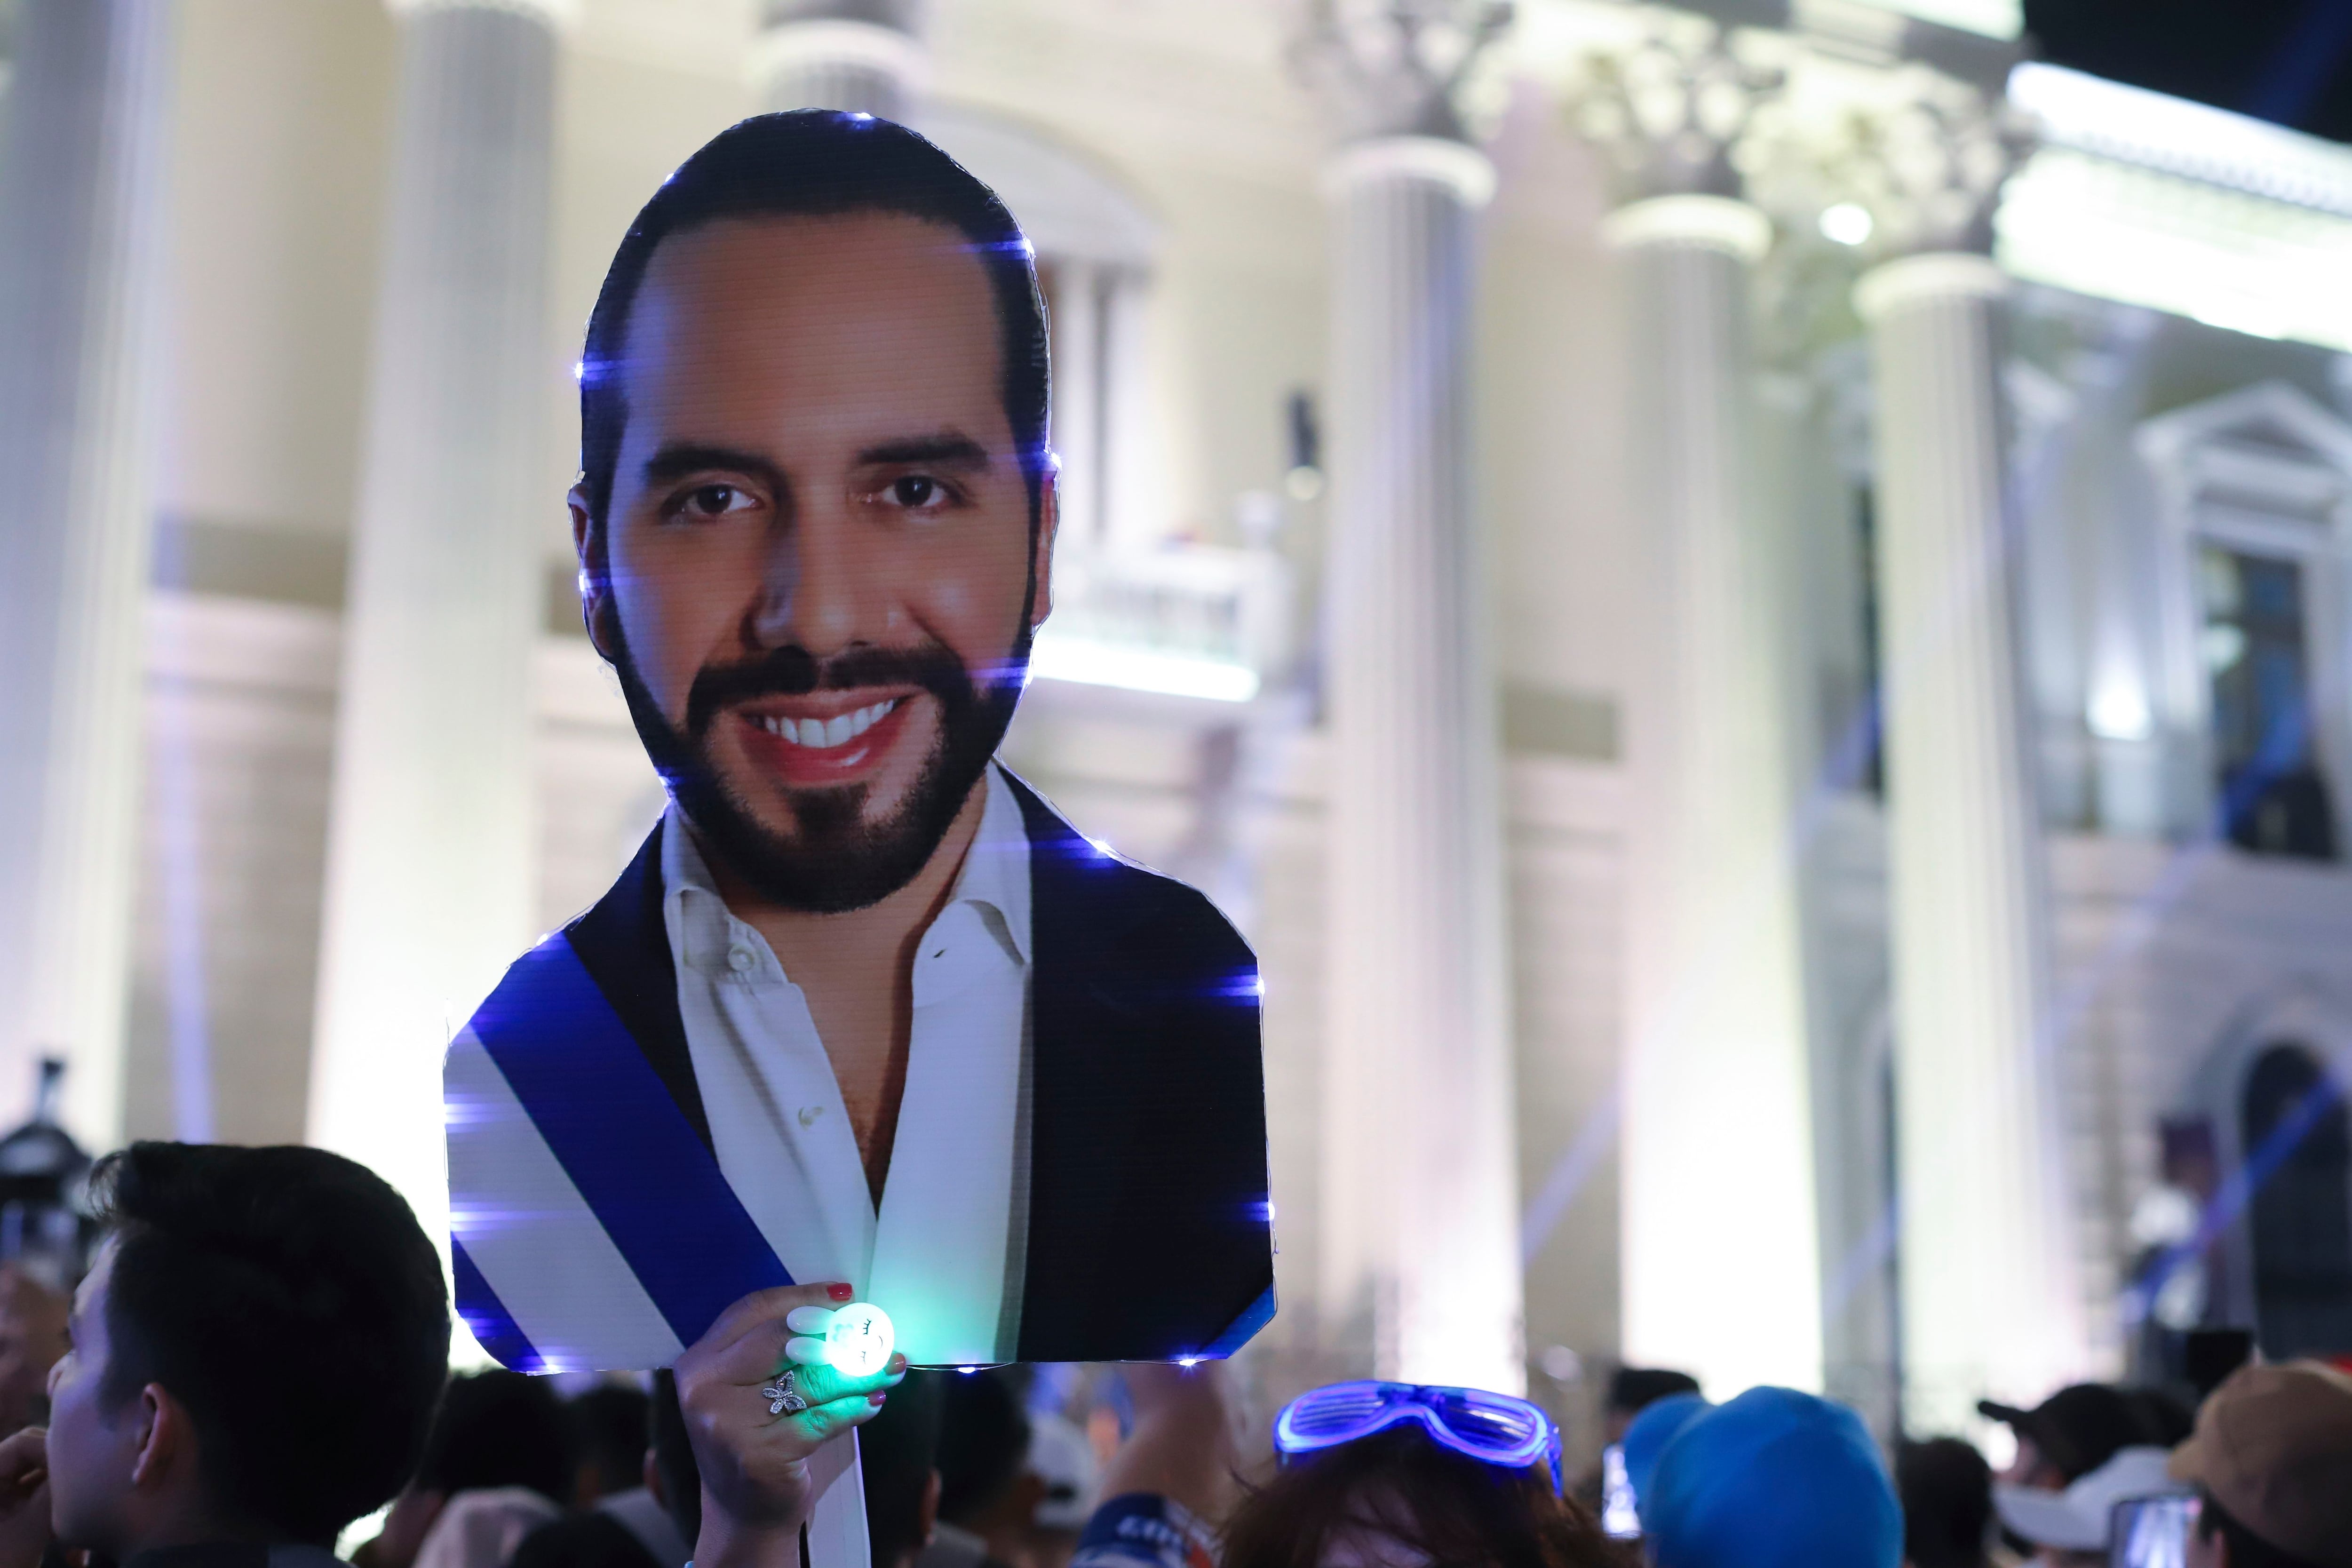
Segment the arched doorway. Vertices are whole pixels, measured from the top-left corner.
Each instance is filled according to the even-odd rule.
[[[2264,1354],[2272,1359],[2352,1351],[2352,1124],[2340,1089],[2310,1051],[2299,1045],[2279,1042],[2261,1051],[2245,1078],[2242,1106],[2246,1175],[2252,1184],[2250,1221],[2258,1337]]]

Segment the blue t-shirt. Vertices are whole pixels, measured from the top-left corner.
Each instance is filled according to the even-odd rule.
[[[1205,1525],[1177,1502],[1157,1494],[1137,1492],[1105,1500],[1090,1517],[1070,1563],[1070,1568],[1219,1568],[1214,1539]]]

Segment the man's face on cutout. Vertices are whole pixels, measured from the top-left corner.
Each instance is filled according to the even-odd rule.
[[[906,884],[928,861],[982,776],[1018,699],[1031,630],[1045,611],[1053,518],[1050,485],[1036,529],[1002,393],[999,320],[986,271],[955,230],[898,214],[729,220],[682,232],[659,245],[634,304],[619,374],[629,409],[600,541],[575,490],[574,526],[592,580],[591,627],[620,671],[642,739],[714,855],[762,896],[793,908],[832,911],[866,906]]]

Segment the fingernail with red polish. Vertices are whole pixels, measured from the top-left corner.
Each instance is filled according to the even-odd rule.
[[[903,1353],[894,1353],[885,1369],[887,1373],[895,1374],[904,1372],[908,1364],[907,1358]]]
[[[837,1282],[827,1286],[828,1295],[835,1300],[845,1301],[851,1300],[854,1294],[854,1289],[850,1284]]]
[[[869,1403],[873,1405],[878,1407],[883,1405],[887,1396],[885,1392],[876,1392],[869,1396]]]

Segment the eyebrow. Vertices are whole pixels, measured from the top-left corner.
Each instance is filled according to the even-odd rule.
[[[988,451],[978,442],[959,431],[947,429],[933,434],[888,441],[867,447],[857,453],[856,463],[860,466],[924,465],[980,471],[992,466]]]
[[[778,494],[788,489],[782,471],[765,457],[747,450],[698,443],[675,442],[664,445],[647,458],[641,472],[646,487],[658,487],[702,471],[729,470],[751,476]]]

